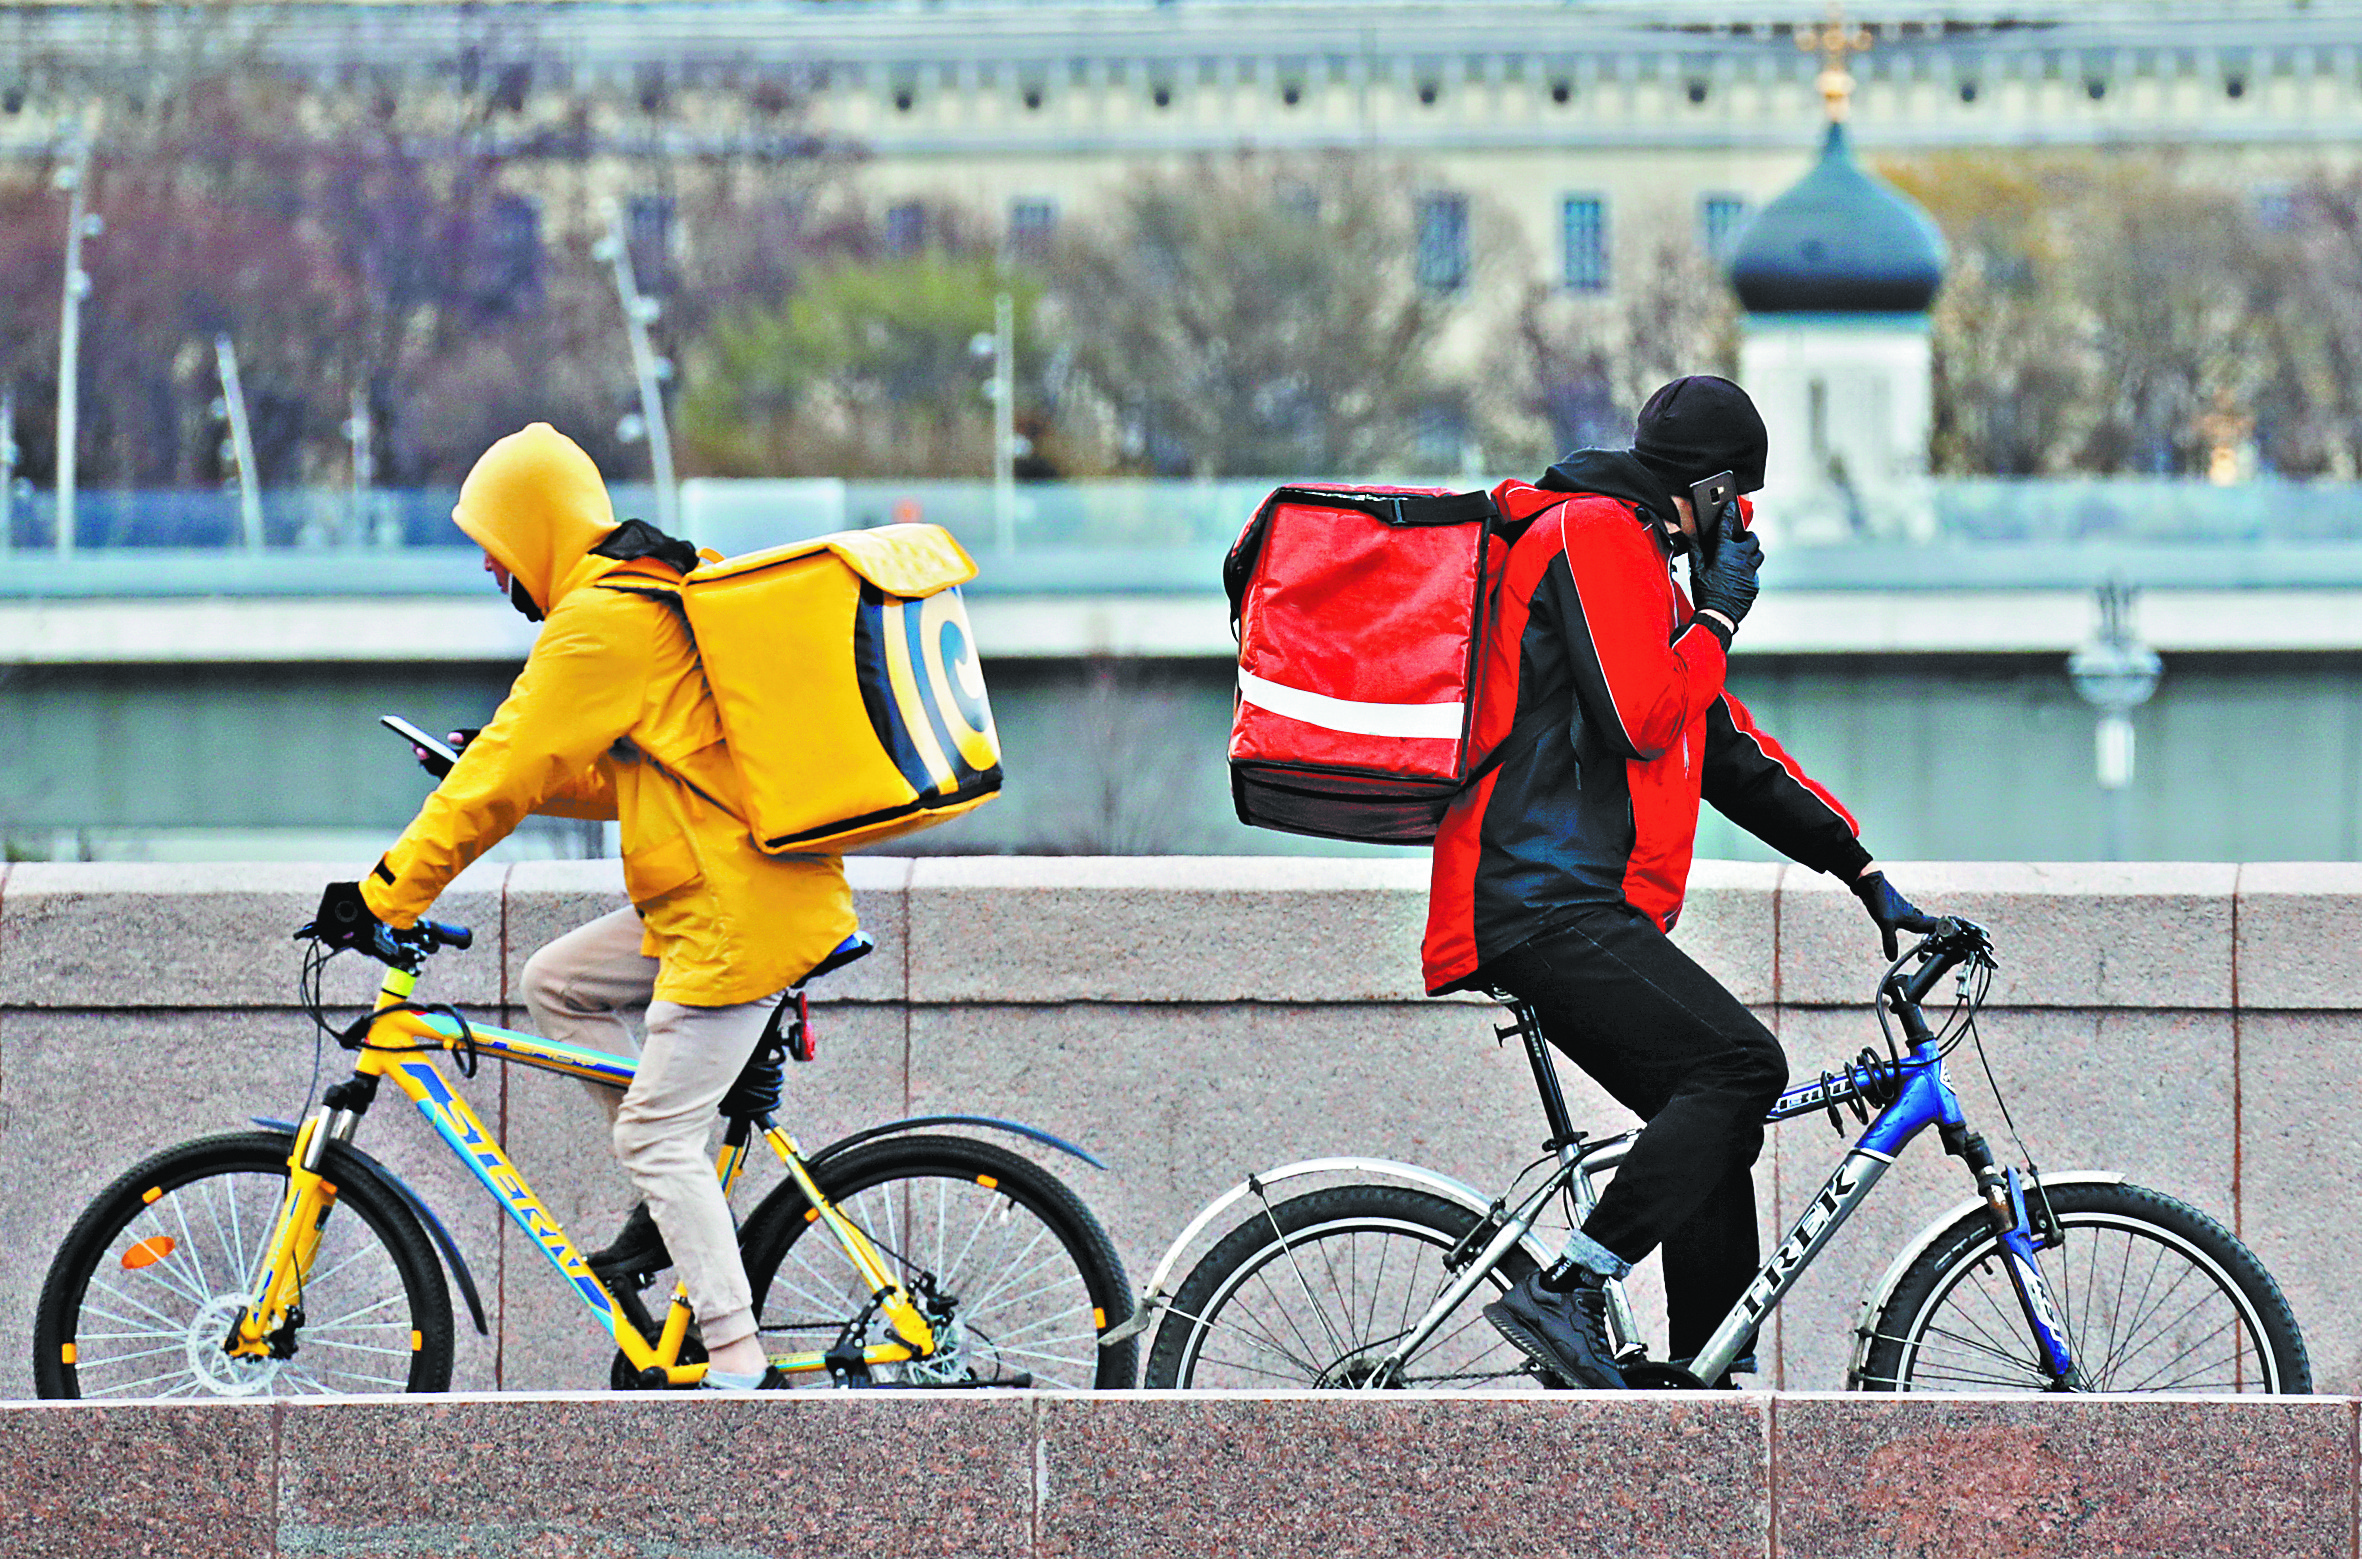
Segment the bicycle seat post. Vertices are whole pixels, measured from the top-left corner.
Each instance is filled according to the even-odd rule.
[[[1495,1029],[1502,1040],[1514,1034],[1522,1038],[1550,1132],[1546,1146],[1564,1157],[1581,1142],[1582,1134],[1573,1127],[1556,1069],[1537,1015],[1529,1003],[1511,998],[1502,998],[1515,1020],[1512,1025]]]

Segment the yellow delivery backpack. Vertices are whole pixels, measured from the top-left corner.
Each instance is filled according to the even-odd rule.
[[[959,587],[977,568],[946,529],[932,524],[897,524],[869,530],[842,532],[702,565],[684,576],[681,596],[744,791],[750,835],[768,853],[850,851],[931,826],[989,802],[1003,783],[999,747]]]

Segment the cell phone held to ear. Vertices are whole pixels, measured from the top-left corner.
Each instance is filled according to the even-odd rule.
[[[1689,485],[1689,494],[1701,541],[1708,549],[1718,542],[1726,525],[1737,527],[1743,523],[1734,505],[1738,494],[1734,473],[1727,470]]]

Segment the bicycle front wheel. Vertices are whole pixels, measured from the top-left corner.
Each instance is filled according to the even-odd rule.
[[[1525,1251],[1514,1246],[1403,1362],[1400,1373],[1377,1379],[1384,1362],[1458,1277],[1444,1260],[1478,1227],[1478,1213],[1426,1192],[1386,1185],[1360,1185],[1310,1192],[1259,1211],[1212,1248],[1177,1291],[1150,1356],[1145,1385],[1201,1389],[1358,1388],[1369,1386],[1430,1390],[1530,1389],[1538,1383],[1525,1357],[1484,1319],[1480,1309],[1535,1268]]]
[[[2213,1218],[2175,1199],[2132,1185],[2076,1184],[2053,1188],[2047,1196],[2064,1234],[2059,1247],[2037,1253],[2086,1389],[2096,1392],[2307,1393],[2312,1389],[2309,1362],[2296,1320],[2277,1285],[2249,1250]],[[1856,1389],[1888,1391],[2045,1391],[2050,1389],[1988,1213],[1980,1209],[1957,1220],[1908,1269],[1880,1314],[1852,1382]]]
[[[828,1199],[870,1238],[935,1325],[939,1348],[926,1359],[875,1367],[880,1383],[914,1386],[1030,1386],[1060,1390],[1129,1387],[1138,1364],[1135,1341],[1102,1350],[1098,1335],[1130,1315],[1130,1295],[1120,1259],[1101,1225],[1072,1191],[1042,1167],[999,1146],[956,1137],[901,1135],[865,1144],[819,1162],[813,1176]],[[891,1329],[850,1260],[789,1183],[750,1218],[741,1240],[764,1347],[775,1357],[848,1345],[857,1348],[890,1343]]]
[[[263,1278],[263,1262],[287,1188],[288,1137],[254,1132],[204,1139],[159,1153],[117,1180],[82,1214],[51,1266],[39,1303],[35,1328],[35,1382],[41,1397],[196,1399],[443,1391],[448,1388],[453,1358],[453,1319],[437,1256],[413,1214],[378,1178],[331,1147],[324,1174],[340,1189],[302,1294],[302,1321],[283,1342],[284,1356],[258,1359],[229,1356],[222,1343]]]

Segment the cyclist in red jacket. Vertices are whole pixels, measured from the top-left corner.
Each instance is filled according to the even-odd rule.
[[[1851,883],[1894,952],[1896,931],[1933,926],[1874,870],[1851,815],[1796,764],[1723,687],[1728,647],[1755,598],[1762,551],[1737,500],[1713,516],[1693,513],[1690,485],[1728,471],[1742,493],[1761,487],[1767,435],[1751,400],[1729,380],[1695,375],[1663,386],[1641,410],[1631,451],[1582,451],[1550,469],[1525,509],[1547,504],[1512,548],[1485,647],[1488,695],[1476,729],[1478,746],[1506,745],[1500,763],[1453,803],[1436,837],[1425,961],[1429,993],[1495,987],[1533,1004],[1548,1039],[1646,1124],[1596,1207],[1558,1261],[1484,1310],[1507,1337],[1537,1361],[1578,1386],[1623,1388],[1606,1332],[1603,1282],[1662,1247],[1673,1359],[1693,1358],[1758,1269],[1753,1174],[1767,1110],[1787,1084],[1779,1042],[1749,1010],[1669,940],[1686,885],[1700,798],[1788,856]],[[1671,559],[1690,555],[1695,606],[1671,577]]]

